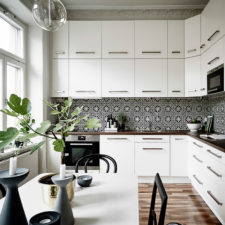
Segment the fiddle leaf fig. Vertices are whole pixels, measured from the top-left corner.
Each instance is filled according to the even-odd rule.
[[[83,107],[76,107],[75,109],[71,114],[72,117],[78,116],[82,111]]]
[[[57,132],[63,128],[62,124],[58,123],[57,125],[56,123],[55,129],[54,127],[53,132]]]
[[[1,150],[5,147],[9,145],[12,141],[14,141],[19,134],[19,132],[16,128],[10,127],[9,129],[8,127],[6,131],[0,131],[0,150]]]
[[[54,150],[58,152],[62,152],[64,150],[65,144],[63,140],[62,139],[58,139],[53,142],[54,148]]]
[[[102,127],[101,126],[100,122],[99,124],[99,119],[95,117],[93,118],[88,119],[86,124],[85,127],[90,129]]]
[[[3,110],[0,110],[0,112],[1,112],[7,115],[15,117],[18,117],[18,113],[17,113],[13,111],[11,111],[7,109]]]
[[[42,125],[40,127],[36,129],[36,133],[37,132],[41,134],[44,134],[46,131],[47,133],[47,131],[50,127],[51,126],[51,122],[49,120],[45,120],[47,121],[43,121],[40,125]]]

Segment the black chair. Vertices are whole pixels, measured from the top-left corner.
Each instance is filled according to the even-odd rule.
[[[5,197],[6,193],[6,190],[2,184],[0,184],[0,190],[2,197]]]
[[[107,166],[106,173],[109,173],[110,168],[110,164],[109,161],[111,161],[114,166],[114,171],[112,172],[117,173],[117,164],[115,160],[110,156],[103,154],[91,154],[80,158],[77,162],[75,166],[75,172],[78,173],[78,168],[81,162],[85,162],[84,167],[85,173],[87,173],[87,169],[88,163],[92,160],[96,159],[103,160],[106,164]]]
[[[157,173],[155,177],[154,185],[153,187],[151,203],[150,208],[149,216],[148,225],[164,225],[165,217],[166,213],[167,203],[168,197],[166,192],[159,174]],[[161,206],[159,218],[157,224],[157,216],[155,210],[155,205],[157,188],[161,199]],[[170,223],[166,225],[181,225],[181,224],[174,222]]]

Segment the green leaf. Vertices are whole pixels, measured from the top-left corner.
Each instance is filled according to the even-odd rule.
[[[46,141],[41,141],[41,142],[31,148],[30,154],[32,154],[42,146],[45,142]]]
[[[0,110],[0,112],[4,113],[5,114],[10,116],[17,117],[18,115],[16,112],[8,110],[9,109],[4,109],[6,110]]]
[[[76,119],[75,121],[74,119],[73,125],[76,126],[80,121],[80,119]]]
[[[75,109],[71,114],[72,117],[77,116],[82,112],[83,108],[83,105],[82,107],[76,107]]]
[[[51,115],[58,115],[60,112],[56,110],[52,111],[51,110]]]
[[[15,140],[19,133],[19,132],[16,128],[12,127],[9,128],[5,131],[0,131],[0,150],[1,150],[5,147],[9,145],[13,140]]]
[[[52,107],[53,105],[51,102],[45,101],[44,102],[47,106]]]
[[[63,105],[61,108],[61,112],[64,113],[67,111],[68,107],[66,106],[64,107]]]
[[[83,116],[82,115],[81,120],[87,120],[89,116],[89,114],[87,114]]]
[[[43,121],[40,125],[40,127],[36,129],[36,132],[43,134],[50,128],[51,124],[51,123],[48,119],[47,121]]]
[[[32,134],[28,134],[24,136],[19,137],[18,140],[19,141],[21,142],[29,140],[38,136],[38,134],[34,133],[30,133]]]
[[[19,114],[24,115],[28,114],[31,110],[31,103],[29,99],[25,98],[22,101],[22,105],[21,102],[21,98],[14,94],[11,94],[11,95],[8,102],[7,103],[8,106],[15,112]]]
[[[54,150],[58,152],[62,152],[64,150],[65,146],[65,144],[63,140],[62,139],[58,139],[53,142],[54,148]]]
[[[53,132],[56,132],[62,129],[63,125],[62,127],[62,124],[58,123],[57,125],[56,123],[55,129],[54,127]]]
[[[90,129],[102,127],[101,126],[100,122],[99,124],[99,119],[95,117],[93,118],[88,119],[86,124],[85,127]]]
[[[67,107],[71,107],[72,103],[73,102],[72,97],[68,97],[68,100],[65,101],[65,106]]]

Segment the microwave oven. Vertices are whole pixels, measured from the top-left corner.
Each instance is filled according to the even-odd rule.
[[[224,65],[220,65],[207,73],[207,93],[210,94],[216,93],[219,92],[224,91]]]

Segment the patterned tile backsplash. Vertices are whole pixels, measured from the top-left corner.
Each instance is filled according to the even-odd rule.
[[[109,114],[112,114],[116,118],[119,112],[124,112],[128,117],[127,129],[134,130],[187,130],[186,122],[194,118],[201,120],[203,120],[206,115],[210,115],[211,109],[209,104],[209,100],[205,98],[104,98],[102,99],[82,99],[74,100],[73,107],[79,106],[83,106],[83,112],[90,115],[92,117],[98,117],[102,124],[102,128],[99,130],[103,130],[106,125],[106,119]],[[83,130],[83,123],[78,126],[79,130]],[[60,102],[60,99],[55,100]]]

